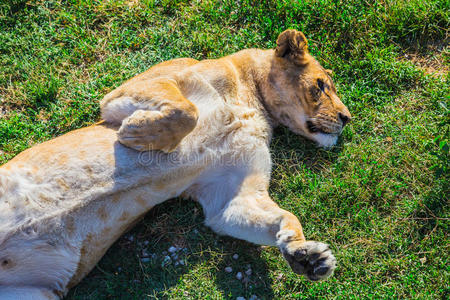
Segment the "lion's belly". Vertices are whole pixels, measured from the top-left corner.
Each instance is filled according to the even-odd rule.
[[[6,164],[0,167],[0,175],[7,179],[12,190],[12,185],[20,190],[20,194],[30,194],[37,207],[41,206],[43,214],[71,208],[77,206],[83,206],[94,200],[105,195],[112,195],[144,185],[148,185],[162,198],[177,196],[193,177],[197,176],[205,166],[191,161],[186,157],[169,156],[158,151],[146,152],[139,152],[125,147],[117,142],[116,129],[103,126],[92,126],[75,131],[41,144],[35,146],[23,152]],[[14,199],[17,205],[21,199]]]

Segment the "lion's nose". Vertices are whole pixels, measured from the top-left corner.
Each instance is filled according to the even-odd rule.
[[[341,120],[343,125],[341,126],[344,126],[350,121],[351,117],[350,115],[345,113],[339,112],[338,115],[339,119]]]

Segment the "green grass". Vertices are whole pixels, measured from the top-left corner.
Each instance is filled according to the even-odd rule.
[[[257,296],[264,299],[335,298],[448,298],[450,294],[449,243],[449,129],[450,125],[449,102],[448,52],[449,5],[447,0],[323,1],[224,1],[124,0],[96,1],[89,0],[39,1],[6,0],[0,3],[0,163],[4,163],[28,147],[99,120],[99,99],[123,81],[156,63],[176,57],[215,58],[249,47],[272,48],[278,34],[286,28],[300,29],[309,37],[311,51],[325,67],[334,70],[334,79],[343,102],[349,107],[354,119],[346,128],[337,147],[325,151],[281,128],[277,129],[272,143],[274,166],[270,194],[279,204],[299,216],[308,238],[330,243],[338,259],[338,267],[333,277],[324,282],[312,283],[292,273],[277,249],[260,247],[230,238],[218,236],[202,225],[203,215],[198,205],[175,199],[157,207],[130,233],[134,239],[121,238],[109,251],[89,276],[69,293],[68,299],[118,299],[169,298],[215,299]],[[185,266],[162,265],[163,254],[172,244],[186,247]],[[244,283],[234,279],[236,271],[245,271],[249,264],[254,272]],[[145,263],[139,260],[143,248],[158,256]],[[223,271],[226,266],[234,267],[232,275]],[[231,259],[234,252],[239,254],[239,260]]]

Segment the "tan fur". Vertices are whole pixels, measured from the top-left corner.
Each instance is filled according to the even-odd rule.
[[[301,33],[289,29],[278,37],[276,50],[248,49],[217,60],[178,59],[162,63],[131,79],[104,97],[101,103],[104,122],[66,134],[25,151],[0,168],[0,298],[9,299],[51,296],[56,298],[78,283],[95,265],[114,241],[140,219],[152,207],[170,198],[180,196],[195,199],[203,206],[206,225],[217,232],[259,244],[278,246],[293,270],[315,281],[329,277],[335,268],[336,260],[326,244],[305,240],[299,220],[291,213],[279,208],[268,195],[271,166],[269,146],[272,128],[280,123],[326,147],[333,145],[350,115],[338,97],[329,73],[308,53],[306,37]]]

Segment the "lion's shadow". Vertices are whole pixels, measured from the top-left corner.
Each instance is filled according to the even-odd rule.
[[[304,138],[293,133],[286,128],[281,126],[275,129],[274,134],[270,148],[272,154],[271,156],[273,161],[272,178],[276,178],[280,172],[284,172],[295,173],[305,168],[310,172],[318,174],[323,170],[326,169],[337,160],[343,148],[343,143],[344,139],[340,137],[336,145],[330,149],[319,148],[312,142]]]

